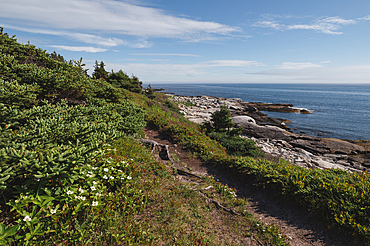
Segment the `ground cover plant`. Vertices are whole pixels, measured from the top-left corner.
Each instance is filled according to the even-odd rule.
[[[155,127],[185,149],[206,162],[228,168],[254,179],[256,183],[273,189],[325,218],[329,226],[337,226],[356,236],[366,245],[370,240],[370,216],[369,177],[367,173],[349,173],[338,170],[303,169],[284,162],[276,163],[257,158],[229,155],[226,148],[211,138],[197,125],[190,122],[176,112],[176,105],[166,101],[167,97],[158,93],[150,94],[149,98],[143,94],[125,90],[109,83],[103,78],[91,78],[83,68],[82,60],[67,62],[55,54],[49,54],[33,46],[20,44],[1,30],[0,41],[0,194],[2,198],[0,202],[0,244],[7,245],[90,244],[111,245],[121,244],[128,245],[220,245],[224,243],[212,226],[212,213],[223,218],[225,231],[233,231],[227,242],[235,243],[234,238],[241,239],[255,235],[267,245],[289,245],[277,226],[263,225],[244,212],[243,200],[235,198],[235,191],[207,176],[196,186],[180,184],[173,178],[176,174],[170,166],[156,161],[148,149],[134,139],[143,137],[141,130],[148,124]],[[236,209],[242,216],[230,216],[205,201],[205,197],[215,199],[224,205]]]
[[[213,144],[214,148],[210,147],[212,145],[202,131],[186,124],[176,125],[170,122],[163,124],[163,113],[161,118],[154,117],[153,123],[168,131],[188,148],[197,152],[198,156],[202,158],[206,161],[213,164],[231,168],[240,173],[254,178],[256,183],[264,187],[269,187],[290,199],[312,211],[325,220],[329,227],[340,228],[344,232],[353,236],[361,242],[361,244],[368,245],[370,241],[370,177],[367,172],[357,173],[351,173],[340,170],[333,170],[307,169],[293,165],[283,160],[278,163],[273,162],[260,158],[254,158],[242,156],[233,157],[225,154],[223,147],[217,146]],[[226,117],[222,114],[223,123],[219,128],[226,130],[228,126]]]

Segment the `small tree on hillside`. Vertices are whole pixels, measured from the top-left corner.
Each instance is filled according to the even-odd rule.
[[[101,61],[99,65],[98,61],[95,61],[94,70],[93,74],[92,74],[94,78],[101,79],[99,78],[105,79],[107,78],[109,74],[105,69],[105,65],[103,61]]]
[[[214,128],[216,132],[220,132],[229,131],[232,126],[233,128],[234,124],[231,119],[231,114],[230,112],[225,105],[223,107],[222,105],[220,111],[218,111],[214,112],[211,116],[211,120],[213,124],[213,128]]]

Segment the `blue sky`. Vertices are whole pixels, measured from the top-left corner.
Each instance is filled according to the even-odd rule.
[[[9,35],[16,35],[19,42],[32,44],[51,52],[56,51],[68,60],[82,57],[91,74],[95,60],[103,60],[108,71],[121,69],[130,75],[135,74],[145,83],[236,83],[370,83],[370,0],[314,0],[308,1],[290,0],[151,0],[12,0],[0,2],[0,24]]]

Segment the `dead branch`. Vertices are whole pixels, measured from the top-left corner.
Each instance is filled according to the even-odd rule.
[[[217,201],[208,197],[202,193],[202,192],[198,190],[198,192],[201,196],[205,197],[208,202],[210,202],[214,203],[217,207],[222,209],[232,214],[241,216],[241,214],[237,212],[233,209],[228,209],[230,208],[225,207],[222,205]]]

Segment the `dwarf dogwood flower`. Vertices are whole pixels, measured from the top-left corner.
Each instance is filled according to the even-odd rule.
[[[98,183],[95,181],[93,181],[94,186],[96,184]]]
[[[24,221],[31,221],[31,218],[29,216],[25,216],[23,220]]]
[[[109,178],[105,175],[104,174],[103,179],[107,179]]]
[[[74,192],[69,190],[70,191],[67,191],[68,196],[69,195],[74,193]]]
[[[98,168],[96,167],[92,167],[93,170],[96,170]]]
[[[94,190],[92,191],[96,190],[96,188],[92,186],[91,188],[90,186],[91,190]]]
[[[51,214],[55,214],[56,212],[56,210],[52,209],[50,211]]]
[[[86,198],[87,197],[80,197],[80,199],[84,201]]]
[[[127,176],[127,180],[128,178],[129,180],[133,178],[129,176]]]
[[[83,193],[85,191],[81,188],[79,188],[79,192]]]
[[[114,177],[112,176],[110,176],[110,179],[114,179]]]
[[[107,172],[110,170],[108,168],[104,168],[104,171]]]
[[[96,193],[97,196],[101,196],[101,194],[100,193]]]
[[[98,202],[93,201],[92,204],[92,206],[97,206],[98,204]]]

